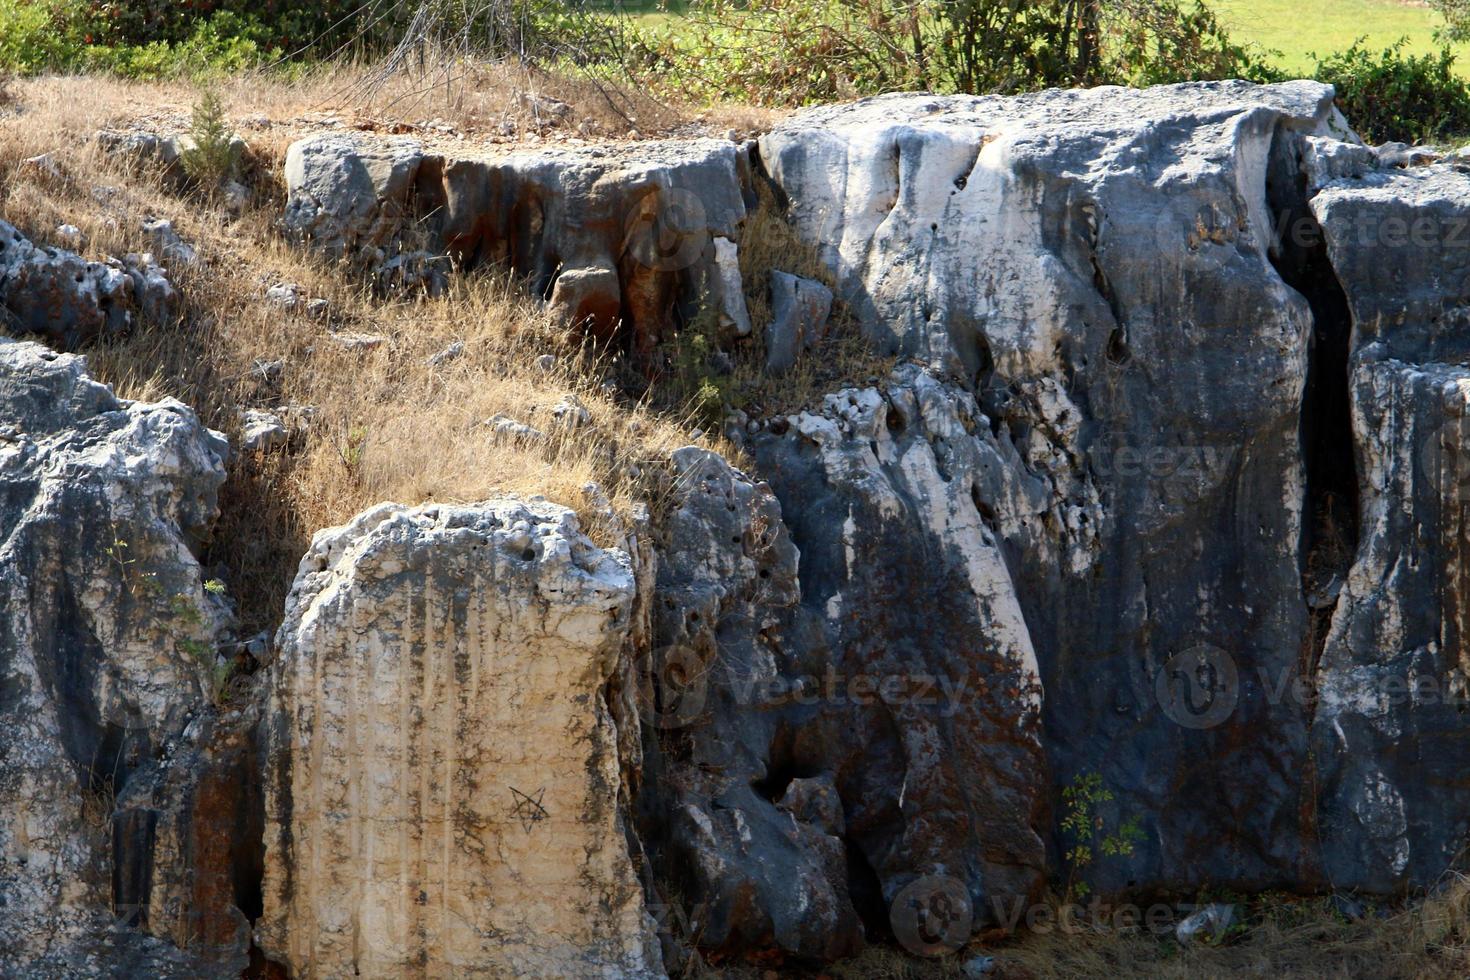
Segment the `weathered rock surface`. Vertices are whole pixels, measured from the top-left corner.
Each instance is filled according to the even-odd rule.
[[[1207,881],[1253,887],[1314,878],[1298,775],[1307,742],[1302,710],[1267,699],[1260,678],[1292,675],[1308,625],[1299,582],[1306,481],[1298,434],[1313,320],[1309,304],[1273,267],[1269,165],[1278,143],[1345,133],[1326,86],[1305,82],[1265,87],[1235,83],[1043,93],[1013,98],[885,97],[800,113],[760,139],[761,160],[789,200],[797,230],[819,248],[871,340],[977,392],[982,418],[935,443],[949,453],[955,441],[988,444],[1013,457],[1005,496],[978,495],[1023,613],[1015,628],[1039,658],[1053,794],[1087,773],[1099,773],[1118,800],[1105,819],[1141,818],[1144,836],[1127,860],[1098,861],[1087,872],[1102,886],[1190,888]],[[1175,656],[1206,644],[1235,663],[1242,688],[1233,712],[1217,727],[1182,728],[1155,694],[1155,678]],[[767,473],[793,515],[817,484],[808,476],[783,493],[781,477]],[[901,580],[927,581],[936,564],[917,555]],[[955,623],[940,642],[952,645],[987,636]],[[845,492],[810,527],[842,523]],[[951,465],[935,485],[968,477]],[[883,413],[870,397],[849,411]],[[874,522],[855,520],[860,541]],[[933,606],[917,591],[907,604]]]
[[[570,322],[610,340],[621,322],[633,347],[644,353],[680,319],[689,316],[704,294],[721,295],[721,269],[728,280],[732,260],[719,263],[715,240],[738,241],[740,224],[753,200],[747,150],[727,141],[703,139],[644,142],[622,146],[561,147],[496,154],[450,156],[406,138],[387,139],[335,133],[309,137],[292,145],[287,155],[287,228],[332,256],[353,256],[374,269],[421,245],[410,236],[427,237],[426,247],[465,268],[496,260],[530,280],[533,291],[549,300]],[[726,285],[724,308],[734,333],[749,333],[743,306]]]
[[[676,499],[664,523],[653,618],[652,678],[645,696],[645,715],[655,736],[645,750],[646,832],[657,868],[685,903],[665,925],[676,927],[697,919],[701,943],[718,950],[777,948],[806,958],[831,959],[855,952],[862,945],[864,931],[850,896],[841,824],[797,805],[781,807],[794,781],[830,780],[826,725],[819,697],[800,697],[799,682],[824,675],[828,657],[818,621],[801,607],[796,552],[769,487],[754,483],[712,451],[687,446],[671,457]]]
[[[773,375],[782,375],[794,367],[800,354],[814,347],[824,334],[833,299],[831,290],[821,283],[772,269],[770,295],[772,319],[765,329],[766,370]]]
[[[193,892],[194,883],[216,875],[229,879],[231,866],[173,842],[234,833],[234,819],[182,806],[161,810],[138,804],[139,788],[158,780],[199,747],[208,707],[215,637],[227,618],[207,593],[194,551],[208,538],[224,473],[225,442],[176,401],[147,404],[123,401],[85,375],[83,359],[0,337],[0,723],[7,735],[0,743],[0,972],[7,976],[103,976],[130,967],[152,976],[192,976],[242,968],[246,936],[231,888]],[[192,892],[193,905],[165,907],[164,893]],[[146,931],[181,941],[185,951],[148,938]],[[182,789],[175,798],[199,799]]]
[[[555,505],[500,500],[473,507],[381,505],[342,527],[320,532],[302,563],[277,640],[267,724],[265,911],[257,933],[262,946],[300,977],[400,975],[632,977],[662,974],[621,825],[618,736],[603,689],[618,672],[634,594],[634,575],[624,553],[597,550],[580,533],[573,513]]]
[[[247,409],[240,413],[241,436],[240,441],[241,449],[247,452],[268,451],[285,446],[289,440],[289,431],[284,421],[277,414],[257,409]]]
[[[1348,369],[1359,488],[1361,529],[1353,565],[1345,577],[1318,668],[1314,744],[1319,771],[1324,862],[1334,885],[1380,893],[1430,885],[1458,858],[1470,836],[1470,774],[1462,763],[1470,749],[1470,677],[1470,567],[1470,307],[1470,173],[1436,166],[1335,182],[1311,200],[1351,312],[1352,348]]]
[[[1033,644],[1005,558],[996,513],[1024,514],[1044,493],[1009,446],[995,441],[973,396],[907,364],[880,388],[851,389],[828,396],[821,409],[793,417],[785,434],[763,433],[752,439],[752,451],[779,498],[793,540],[800,551],[801,603],[821,625],[830,653],[820,665],[818,700],[828,725],[821,738],[811,738],[842,799],[847,840],[879,882],[884,909],[905,886],[926,875],[957,881],[977,925],[993,919],[997,909],[1035,897],[1045,883],[1048,775],[1041,739],[1042,692]],[[812,776],[799,762],[787,776]]]
[[[179,295],[150,254],[134,255],[104,263],[85,260],[71,251],[36,246],[10,225],[0,219],[0,311],[9,329],[38,334],[65,347],[75,347],[83,341],[125,331],[140,313],[157,322],[168,322],[179,314]]]

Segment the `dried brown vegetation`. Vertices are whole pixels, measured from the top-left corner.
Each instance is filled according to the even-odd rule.
[[[379,501],[471,501],[502,494],[540,495],[578,509],[593,536],[607,539],[607,521],[621,519],[649,495],[650,461],[691,440],[678,409],[657,412],[601,386],[607,366],[583,350],[514,285],[491,274],[456,278],[444,297],[384,300],[369,293],[356,276],[313,259],[283,241],[276,227],[284,190],[275,182],[293,127],[242,123],[243,90],[226,97],[255,157],[255,200],[236,217],[214,198],[180,194],[120,169],[91,140],[96,130],[145,118],[177,120],[194,93],[182,87],[138,86],[102,79],[42,79],[15,84],[22,113],[0,120],[0,215],[43,244],[63,222],[78,226],[89,258],[149,249],[141,221],[164,216],[200,252],[199,264],[170,270],[189,304],[184,324],[147,324],[124,339],[87,350],[93,373],[131,398],[177,397],[199,410],[207,423],[238,440],[240,410],[307,408],[311,417],[284,452],[250,455],[232,466],[211,560],[239,600],[245,630],[273,627],[309,535]],[[550,408],[571,393],[588,408],[592,422],[573,431],[557,425]],[[518,440],[496,434],[484,421],[500,414],[541,430],[544,440]],[[284,87],[266,90],[250,105],[285,113],[308,99]],[[301,285],[303,302],[289,312],[265,299],[266,289],[281,282]],[[385,338],[373,349],[351,349],[343,340],[353,333]],[[62,179],[23,161],[50,153]],[[460,355],[432,366],[428,359],[455,342],[464,344]],[[327,315],[313,318],[302,310],[307,299],[326,299]],[[556,359],[549,371],[539,363],[547,353]]]

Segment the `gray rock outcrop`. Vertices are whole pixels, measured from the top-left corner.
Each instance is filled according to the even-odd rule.
[[[9,224],[0,219],[0,313],[9,329],[36,334],[65,347],[74,347],[86,340],[121,333],[131,326],[140,313],[157,322],[168,322],[179,314],[180,296],[150,254],[128,255],[123,261],[94,262],[66,250],[36,246]]]
[[[642,142],[620,146],[560,147],[493,154],[450,155],[407,138],[389,139],[334,133],[309,137],[290,146],[286,165],[288,230],[332,256],[349,256],[375,270],[422,245],[464,268],[497,261],[522,277],[570,322],[603,339],[622,339],[644,355],[674,326],[676,309],[688,314],[704,295],[725,295],[722,308],[734,333],[749,333],[742,298],[729,282],[739,228],[753,199],[747,150],[728,141],[707,139]],[[725,238],[724,261],[716,243]]]
[[[773,948],[818,961],[852,954],[863,944],[863,928],[849,893],[845,848],[834,821],[781,804],[794,779],[830,779],[820,696],[802,697],[799,684],[824,675],[828,653],[817,621],[801,607],[797,554],[769,486],[754,483],[712,451],[688,446],[673,453],[671,466],[676,498],[663,524],[653,617],[652,663],[642,703],[652,736],[645,750],[646,837],[662,876],[686,904],[677,909],[684,919],[700,919],[700,942],[718,951]]]
[[[1431,885],[1460,855],[1470,834],[1470,793],[1461,762],[1470,746],[1470,648],[1470,573],[1465,560],[1470,531],[1470,246],[1470,175],[1445,165],[1333,182],[1311,200],[1336,274],[1345,292],[1352,330],[1346,381],[1352,400],[1352,429],[1360,495],[1358,545],[1323,646],[1316,683],[1313,743],[1320,787],[1323,855],[1334,885],[1382,894]]]
[[[127,962],[154,976],[184,976],[242,968],[248,933],[229,887],[199,898],[187,923],[157,902],[169,881],[190,893],[195,875],[230,870],[167,843],[193,834],[213,817],[181,807],[165,814],[135,805],[139,788],[157,779],[201,743],[200,725],[209,713],[216,635],[229,619],[207,591],[195,553],[209,538],[227,445],[177,400],[151,404],[123,401],[86,376],[83,359],[0,337],[0,675],[0,890],[0,972],[7,976],[100,976]],[[228,818],[212,832],[234,830]]]
[[[1005,562],[1045,693],[1045,740],[1052,800],[1073,781],[1097,773],[1117,798],[1106,819],[1140,818],[1143,836],[1127,860],[1099,861],[1085,872],[1104,887],[1192,888],[1207,881],[1253,887],[1315,878],[1296,773],[1307,744],[1303,712],[1265,697],[1260,678],[1292,674],[1308,625],[1300,581],[1302,528],[1307,489],[1299,433],[1313,325],[1312,308],[1273,265],[1273,209],[1267,172],[1278,147],[1309,136],[1346,136],[1326,86],[1301,82],[1264,87],[1235,83],[1041,93],[1011,98],[888,96],[800,113],[760,139],[761,159],[791,204],[792,221],[838,276],[838,292],[879,348],[905,354],[979,398],[975,422],[935,445],[992,444],[1012,459],[1007,496],[976,495]],[[1158,674],[1200,646],[1218,650],[1236,665],[1243,690],[1220,725],[1183,728],[1154,691]],[[810,476],[782,495],[780,479],[767,473],[785,503],[810,497],[819,484]],[[965,470],[949,467],[944,478],[966,480]],[[933,564],[905,572],[923,581]]]
[[[847,390],[826,397],[822,408],[790,418],[783,432],[764,431],[752,439],[752,451],[775,492],[801,557],[802,605],[820,625],[824,649],[816,697],[827,725],[823,735],[793,740],[821,746],[822,771],[832,773],[845,817],[845,837],[877,880],[884,909],[914,880],[931,876],[953,880],[978,925],[995,918],[995,910],[1036,897],[1044,885],[1048,769],[1041,739],[1042,687],[1033,643],[1006,560],[996,513],[1024,514],[1046,496],[1009,447],[996,443],[973,397],[909,364],[879,387]]]
[[[770,280],[771,322],[765,327],[766,371],[774,375],[785,374],[795,366],[799,355],[815,346],[824,334],[833,299],[831,290],[821,283],[772,269]]]

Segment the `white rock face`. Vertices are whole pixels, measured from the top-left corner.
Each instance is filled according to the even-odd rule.
[[[1093,294],[1091,280],[1135,249],[1164,264],[1172,278],[1189,269],[1188,257],[1244,239],[1263,263],[1270,230],[1263,180],[1277,124],[1327,134],[1335,117],[1329,85],[1296,82],[1273,86],[1218,83],[1133,90],[1104,87],[1009,98],[893,95],[803,112],[760,139],[761,160],[793,203],[792,220],[838,275],[840,289],[877,342],[925,359],[938,370],[976,370],[976,333],[982,333],[1002,371],[1045,368],[1075,315],[1070,307],[1080,285]],[[1070,208],[1089,212],[1091,245],[1104,253],[1096,266],[1074,265],[1054,223]],[[1202,241],[1197,219],[1232,195],[1215,241]],[[1172,144],[1168,160],[1159,163],[1149,143],[1163,138]],[[1226,263],[1232,248],[1210,254],[1206,269]]]
[[[620,551],[599,551],[581,534],[571,511],[542,502],[499,500],[472,507],[380,505],[343,527],[320,532],[303,560],[278,637],[267,726],[265,913],[257,934],[263,946],[301,978],[362,975],[636,977],[663,973],[620,822],[618,734],[602,692],[619,668],[635,589],[631,561]]]
[[[114,833],[113,801],[182,738],[190,717],[206,705],[207,660],[212,664],[214,638],[224,619],[203,587],[203,574],[191,550],[205,540],[215,516],[227,445],[180,402],[125,402],[84,374],[84,359],[0,337],[0,729],[0,908],[0,975],[89,976],[85,952],[107,934],[115,910],[132,921],[149,900],[147,885],[135,890],[129,869],[150,864],[148,840],[137,854]]]
[[[737,337],[749,336],[752,328],[744,296],[738,258],[738,245],[725,237],[713,238],[714,258],[716,269],[714,294],[720,310],[720,327]]]

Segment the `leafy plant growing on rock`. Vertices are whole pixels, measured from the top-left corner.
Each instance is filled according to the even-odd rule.
[[[671,380],[676,399],[685,405],[691,418],[704,425],[718,428],[731,402],[733,394],[727,370],[723,373],[715,362],[719,351],[717,314],[713,305],[706,301],[693,319],[670,343]]]
[[[1071,843],[1064,856],[1069,867],[1068,894],[1081,898],[1089,894],[1090,886],[1085,882],[1076,880],[1077,874],[1100,857],[1127,857],[1132,855],[1136,844],[1145,838],[1137,815],[1125,817],[1110,829],[1102,811],[1104,805],[1115,800],[1112,791],[1104,787],[1100,773],[1080,773],[1062,792],[1065,814],[1061,822],[1061,830]]]

